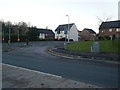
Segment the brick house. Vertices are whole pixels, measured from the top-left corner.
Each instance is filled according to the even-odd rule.
[[[96,40],[97,39],[96,32],[95,33],[92,29],[84,28],[83,31],[79,31],[79,41],[85,41]]]
[[[116,20],[118,21],[114,21],[104,22],[102,23],[99,28],[99,32],[98,37],[107,36],[111,37],[112,40],[113,36],[117,38],[120,38],[120,20]]]

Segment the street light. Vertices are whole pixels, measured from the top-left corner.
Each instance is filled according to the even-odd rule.
[[[4,28],[2,27],[3,28],[2,35],[3,35],[2,40],[4,44]]]
[[[19,25],[18,28],[18,41],[17,39],[18,43],[20,41],[19,32]]]
[[[68,17],[68,44],[69,42],[69,23],[70,19],[69,15],[65,15]]]
[[[10,23],[9,25],[9,38],[8,43],[10,46],[10,31],[11,33],[10,27]]]

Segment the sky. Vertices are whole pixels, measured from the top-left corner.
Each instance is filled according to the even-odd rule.
[[[89,28],[94,30],[94,31],[98,33],[99,30],[98,29],[99,25],[97,16],[103,20],[106,18],[104,17],[113,17],[109,20],[118,20],[118,1],[120,1],[120,0],[0,0],[0,20],[9,21],[10,21],[13,23],[20,22],[22,21],[28,23],[32,23],[30,24],[38,27],[36,28],[44,28],[48,27],[48,28],[53,30],[54,31],[58,26],[59,25],[64,24],[68,24],[68,18],[66,15],[69,15],[70,19],[70,21],[69,23],[75,23],[75,24],[80,32],[81,31],[85,28]]]

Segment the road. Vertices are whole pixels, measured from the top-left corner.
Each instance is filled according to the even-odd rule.
[[[47,51],[48,48],[53,47],[59,45],[63,45],[63,42],[49,42],[45,41],[47,42],[32,42],[31,41],[30,46],[26,47],[20,47],[12,51],[8,52],[3,52],[2,61],[3,63],[8,64],[25,68],[38,71],[52,74],[64,77],[65,78],[72,79],[78,81],[84,82],[96,85],[101,87],[112,88],[117,88],[118,86],[118,65],[114,64],[107,63],[103,62],[92,61],[88,60],[77,60],[60,57],[51,55]]]

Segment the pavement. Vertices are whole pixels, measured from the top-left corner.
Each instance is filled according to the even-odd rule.
[[[100,88],[97,86],[93,85],[80,82],[64,78],[63,78],[60,76],[58,76],[50,74],[45,73],[32,70],[31,70],[24,68],[14,66],[5,64],[2,64],[2,76],[3,74],[2,83],[3,81],[2,86],[2,88]]]

